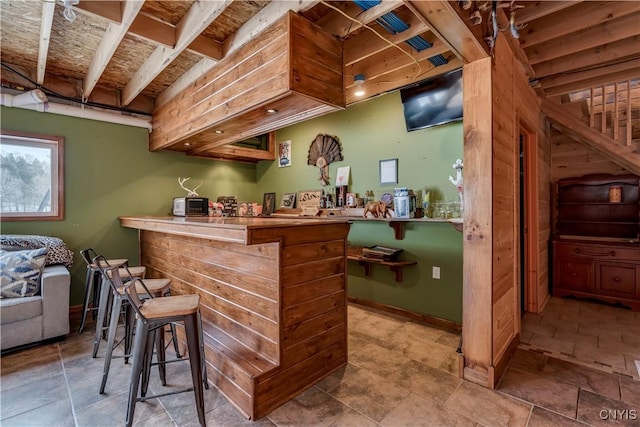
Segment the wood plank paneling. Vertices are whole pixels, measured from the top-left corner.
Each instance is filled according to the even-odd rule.
[[[283,318],[282,325],[286,328],[306,320],[331,311],[338,308],[346,307],[346,293],[342,290],[328,295],[288,307],[283,310]]]
[[[493,187],[493,220],[495,236],[493,240],[493,269],[492,322],[493,326],[492,355],[492,366],[501,366],[502,350],[508,346],[517,333],[514,327],[519,308],[512,296],[519,283],[516,279],[518,270],[518,244],[519,238],[517,234],[518,214],[516,202],[518,195],[517,175],[519,166],[516,162],[518,154],[517,119],[514,101],[516,96],[514,86],[514,56],[505,38],[499,37],[496,44],[492,83],[493,87],[493,150],[494,154],[493,169],[494,182]],[[508,300],[509,295],[512,299]]]
[[[188,223],[182,224],[188,233],[181,235],[173,220],[163,222],[172,234],[160,232],[162,221],[152,221],[155,225],[151,231],[140,230],[141,263],[147,266],[148,277],[166,277],[171,279],[172,295],[199,293],[209,380],[247,417],[254,419],[261,417],[347,363],[346,264],[346,242],[349,226],[347,222],[319,221],[284,222],[275,218],[271,221],[257,220],[243,230],[248,240],[261,241],[250,245],[208,238],[208,233],[201,230],[198,237],[194,236]],[[126,223],[147,227],[150,220],[130,219]],[[209,227],[225,227],[224,223],[210,223]],[[184,342],[184,332],[180,327],[178,337]],[[226,236],[226,232],[219,230],[212,235]],[[227,227],[237,228],[235,221],[230,221]]]
[[[534,209],[548,209],[551,163],[549,132],[541,113],[540,101],[534,91],[529,87],[528,80],[504,36],[499,34],[492,64],[478,61],[463,66],[464,90],[464,109],[465,204],[476,207],[464,211],[464,257],[463,332],[464,378],[491,387],[495,386],[507,364],[508,358],[518,338],[520,323],[519,254],[520,228],[519,201],[519,141],[520,127],[531,133],[531,143],[536,144],[528,153],[536,157],[535,170],[528,172],[537,185],[532,186]],[[536,240],[529,250],[534,252],[534,273],[527,276],[533,279],[528,285],[531,293],[537,297],[538,308],[548,300],[546,271],[548,271],[546,249],[549,237],[549,214],[542,213],[538,217],[537,229],[530,233]]]
[[[246,44],[238,48],[179,95],[158,108],[153,114],[153,131],[150,138],[149,150],[169,149],[186,152],[190,155],[205,155],[209,149],[271,131],[285,126],[265,110],[278,107],[270,104],[291,97],[304,96],[315,101],[305,109],[312,116],[320,113],[314,111],[324,106],[323,112],[345,106],[343,74],[342,43],[323,30],[302,17],[290,11]],[[288,121],[304,120],[304,111],[294,115],[288,110]],[[214,128],[225,135],[211,133]],[[242,126],[242,133],[236,130]],[[185,142],[189,148],[185,151]]]
[[[487,78],[491,73],[491,57],[465,64],[463,68],[463,109],[464,152],[465,166],[464,195],[465,199],[463,239],[463,334],[464,378],[484,385],[488,384],[488,373],[492,358],[492,305],[491,301],[492,265],[492,204],[488,201],[492,200],[492,115],[491,80]]]
[[[629,173],[625,168],[605,158],[597,152],[589,147],[576,141],[570,137],[562,134],[554,134],[552,137],[551,152],[552,164],[552,181],[556,182],[560,179],[598,173],[615,174]]]

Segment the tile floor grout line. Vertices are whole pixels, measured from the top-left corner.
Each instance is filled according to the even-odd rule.
[[[321,389],[315,385],[313,387],[317,388],[318,390],[339,402],[349,409],[354,411],[360,415],[373,422],[380,427],[380,423],[372,419],[358,410],[349,405],[338,398],[327,391]],[[335,387],[333,387],[332,390],[338,387],[341,383],[341,382]],[[276,424],[277,425],[278,424],[274,422],[274,424]]]
[[[65,381],[66,388],[69,399],[75,427],[79,427],[75,407],[75,406],[71,392],[70,387],[69,381],[66,370],[63,357],[62,356],[60,345],[56,344],[58,352],[58,356],[60,357],[60,361],[62,368],[63,374]]]

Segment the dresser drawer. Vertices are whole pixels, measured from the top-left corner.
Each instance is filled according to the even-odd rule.
[[[640,292],[638,280],[638,271],[640,268],[633,264],[627,264],[605,263],[601,262],[596,265],[596,292],[602,295],[606,295],[626,297],[640,297]]]
[[[575,257],[587,257],[591,259],[625,261],[631,261],[640,262],[640,247],[632,247],[598,244],[587,244],[573,243],[555,242],[554,247],[554,255],[562,257],[568,256]]]
[[[593,272],[594,264],[589,260],[578,258],[571,258],[565,257],[561,259],[556,258],[554,269],[554,280],[553,284],[554,288],[573,290],[584,292],[593,292],[594,288]]]

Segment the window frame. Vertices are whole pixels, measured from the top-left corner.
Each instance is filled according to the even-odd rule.
[[[12,130],[0,129],[0,139],[7,139],[14,143],[23,141],[26,145],[43,144],[51,144],[56,146],[51,149],[52,157],[51,161],[52,167],[51,180],[52,178],[51,199],[51,212],[39,214],[32,212],[0,212],[1,221],[49,221],[64,220],[64,137],[39,134]],[[57,179],[57,183],[53,181]],[[57,193],[57,197],[53,196]]]

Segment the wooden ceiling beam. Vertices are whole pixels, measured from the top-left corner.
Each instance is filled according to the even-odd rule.
[[[529,1],[519,4],[525,6],[524,9],[519,9],[516,13],[516,22],[518,25],[525,24],[530,22],[560,11],[568,7],[577,5],[581,1],[546,1]]]
[[[599,75],[584,79],[570,82],[563,85],[560,85],[547,88],[543,88],[545,96],[549,97],[566,94],[585,89],[597,86],[610,84],[617,81],[621,81],[631,79],[638,78],[638,69],[636,64],[636,68],[623,69],[615,73]]]
[[[302,12],[311,8],[317,4],[319,0],[301,0],[296,2],[276,1],[272,1],[244,24],[232,35],[227,38],[222,44],[224,56],[229,55],[245,43],[254,37],[282,16],[289,10],[297,12]],[[170,86],[156,97],[156,108],[160,107],[183,91],[215,65],[218,61],[213,61],[207,58],[204,58],[193,67],[179,78]]]
[[[382,34],[388,42],[383,40],[373,32],[369,31],[364,31],[344,41],[344,62],[346,66],[365,59],[382,51],[390,47],[390,43],[397,44],[426,32],[429,28],[412,13],[408,21],[409,29],[397,34]]]
[[[144,2],[138,1],[126,1],[122,3],[122,24],[110,22],[108,26],[97,50],[93,57],[84,80],[83,87],[83,97],[89,97],[94,88],[116,51],[142,7]]]
[[[128,105],[146,87],[179,55],[194,41],[199,34],[203,31],[231,4],[232,0],[218,1],[195,2],[176,27],[176,46],[172,49],[159,46],[138,70],[123,89],[123,104]]]
[[[408,45],[399,45],[396,47],[391,46],[379,54],[345,67],[345,79],[346,87],[352,87],[355,74],[363,74],[365,78],[372,80],[410,65],[423,62],[434,56],[450,51],[448,46],[438,39],[433,36],[433,47],[417,52]]]
[[[640,26],[638,23],[639,18],[637,14],[632,14],[621,18],[610,21],[566,35],[558,39],[548,41],[525,49],[529,62],[533,65],[560,57],[566,54],[585,50],[602,45],[604,39],[609,43],[635,36],[640,34]]]
[[[166,22],[160,21],[146,15],[139,14],[130,27],[129,32],[135,36],[156,45],[163,45],[172,48],[175,46],[176,42],[175,26],[172,25]]]
[[[449,62],[447,64],[436,67],[428,62],[422,62],[421,69],[414,63],[390,73],[384,75],[379,78],[368,80],[358,88],[365,91],[367,99],[380,94],[439,75],[449,72],[462,67],[462,60],[452,53],[445,56]],[[355,96],[355,86],[346,89],[346,100],[347,106],[365,99]]]
[[[157,20],[145,15],[139,15],[131,26],[129,32],[134,35],[157,45],[163,45],[172,48],[176,45],[176,27],[168,23]],[[200,33],[186,49],[192,53],[215,60],[220,60],[222,57],[222,44],[214,40],[201,34]]]
[[[37,65],[37,73],[36,80],[38,85],[42,85],[44,81],[49,45],[55,8],[55,0],[50,0],[48,1],[43,1],[42,6],[39,47]]]
[[[534,67],[536,77],[541,78],[570,71],[584,69],[603,64],[614,62],[634,55],[638,55],[640,51],[640,36],[635,36],[620,41],[577,52],[549,61],[538,64]]]
[[[532,22],[520,32],[520,43],[523,48],[527,48],[553,39],[557,39],[572,33],[592,27],[625,16],[636,13],[640,10],[640,2],[627,2],[623,1],[617,2],[608,1],[598,2],[586,1],[570,8],[563,10],[544,19]]]
[[[405,5],[429,27],[432,32],[446,44],[450,47],[452,51],[466,63],[472,62],[489,56],[483,45],[466,25],[450,3],[444,0],[431,1],[405,0]]]
[[[606,79],[608,75],[614,74],[623,71],[632,70],[636,70],[637,77],[640,77],[640,58],[633,58],[635,59],[626,60],[617,64],[605,66],[583,71],[559,75],[541,80],[546,94],[546,89],[553,87],[566,85],[581,81],[590,80],[595,78],[599,80],[602,78]],[[616,82],[616,80],[607,81],[605,80],[602,82],[611,84]],[[594,85],[590,85],[589,87],[596,86]]]
[[[608,137],[600,132],[589,127],[583,122],[576,117],[564,110],[562,106],[545,99],[542,104],[543,111],[555,126],[574,139],[588,146],[597,151],[606,158],[625,168],[631,172],[640,175],[640,152],[636,152],[631,146],[625,146]]]
[[[100,17],[106,19],[112,23],[117,24],[121,24],[123,15],[121,2],[119,1],[105,0],[107,1],[99,0],[94,0],[90,1],[81,1],[73,7],[81,13]]]
[[[358,6],[354,4],[349,4],[343,12],[350,16],[352,19],[346,17],[337,11],[333,11],[325,17],[318,21],[317,25],[321,26],[327,32],[340,38],[343,38],[361,28],[365,24],[371,23],[385,14],[393,11],[403,4],[401,0],[383,0],[380,4],[364,11]]]

